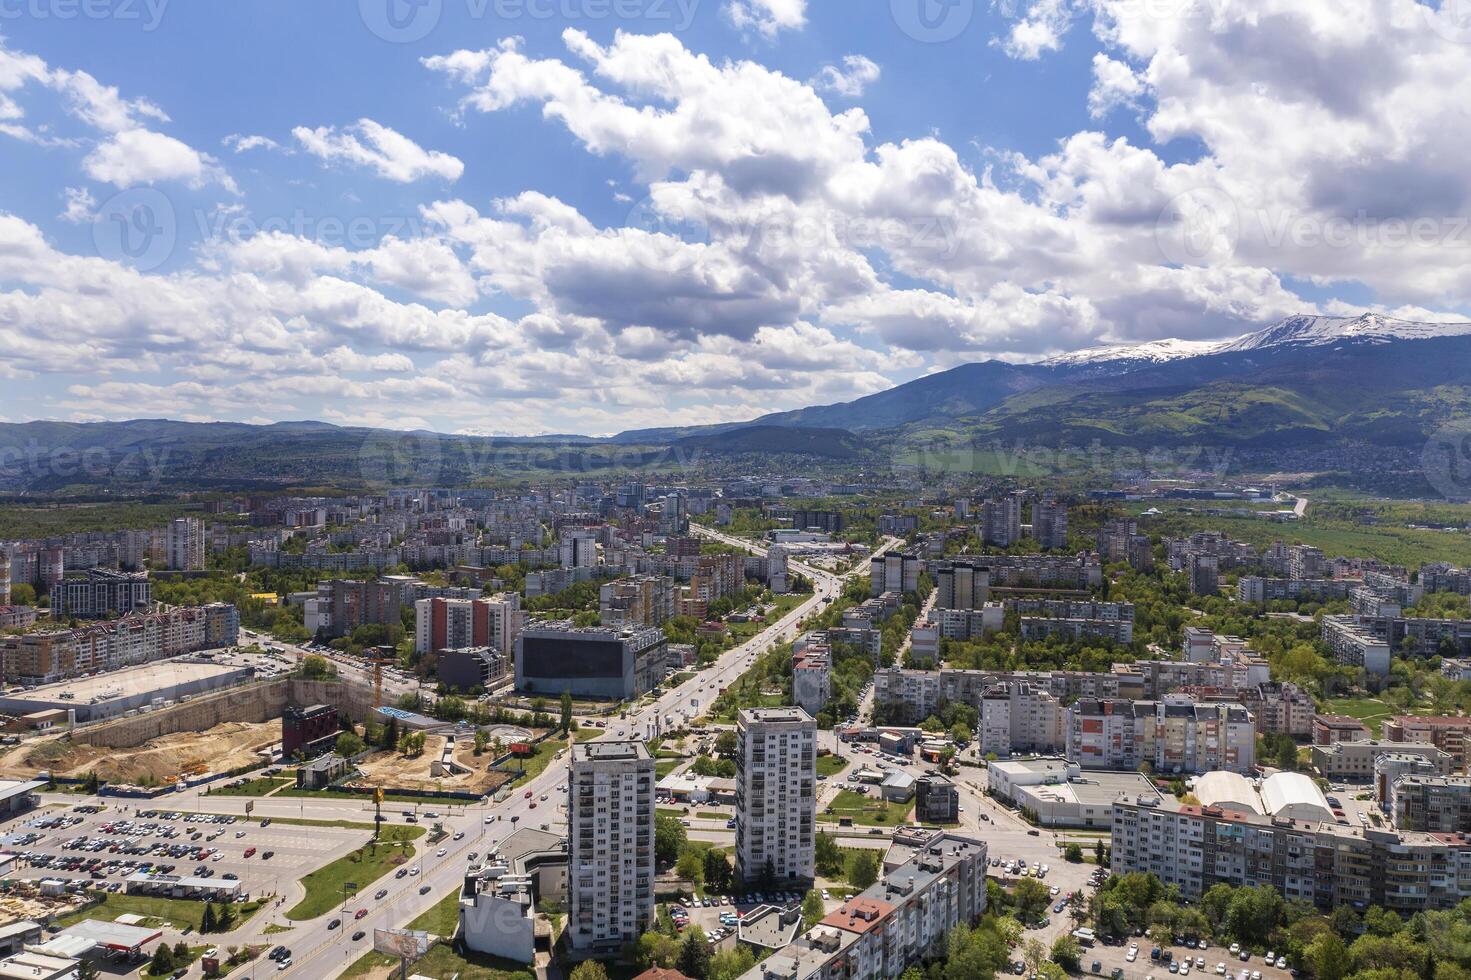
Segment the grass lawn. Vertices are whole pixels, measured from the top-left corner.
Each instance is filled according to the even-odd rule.
[[[275,923],[271,923],[263,931],[263,935],[273,935],[281,933],[287,933],[295,930],[291,927],[282,925]]]
[[[305,898],[285,914],[288,919],[303,920],[315,918],[330,911],[343,900],[344,882],[356,883],[358,894],[367,891],[372,883],[394,868],[411,860],[414,853],[412,840],[424,834],[423,828],[391,825],[384,828],[383,841],[337,859],[302,878],[301,882],[306,890]]]
[[[206,795],[259,797],[264,796],[276,789],[292,785],[295,780],[276,777],[258,777],[247,781],[238,786],[225,786],[209,790]]]
[[[848,767],[849,763],[845,757],[830,754],[818,756],[816,760],[816,774],[825,777],[831,777],[843,771]]]
[[[457,925],[459,910],[459,891],[455,890],[448,894],[429,910],[416,918],[409,924],[408,929],[426,931],[445,938],[452,936]]]
[[[697,819],[727,820],[732,819],[733,814],[725,812],[713,811],[702,811],[694,814]]]
[[[534,980],[534,973],[523,964],[474,953],[462,958],[448,944],[438,943],[431,947],[427,954],[412,964],[411,972],[428,976],[446,977],[455,976],[462,980]],[[396,961],[380,953],[370,952],[353,963],[341,976],[346,979],[365,975],[375,968],[396,965]]]
[[[669,774],[681,764],[683,760],[673,759],[665,759],[667,760],[656,761],[655,768],[656,779],[661,779]]]
[[[908,803],[893,803],[859,794],[849,790],[841,790],[829,806],[831,813],[819,814],[819,819],[834,821],[842,817],[851,817],[856,825],[877,826],[895,826],[905,823],[912,806]]]
[[[1397,713],[1395,709],[1381,700],[1370,698],[1339,698],[1326,701],[1322,713],[1341,714],[1356,718],[1364,723],[1369,728],[1371,735],[1378,738],[1381,723]]]
[[[65,927],[88,917],[110,922],[125,914],[143,915],[157,925],[167,925],[177,929],[198,928],[205,904],[191,900],[120,893],[109,893],[101,903],[60,917],[57,921]],[[251,917],[260,908],[260,903],[253,901],[233,906],[237,916],[237,928]]]
[[[297,789],[293,787],[281,790],[272,798],[335,799],[356,800],[360,802],[372,803],[372,793],[356,793],[338,790],[317,790]],[[464,800],[453,800],[434,796],[403,793],[385,793],[384,798],[385,803],[411,804],[441,806],[469,806],[474,801]]]
[[[506,771],[516,774],[516,779],[506,785],[513,785],[534,779],[544,771],[554,759],[557,753],[567,748],[567,744],[562,738],[552,738],[535,745],[531,756],[515,760],[507,764]],[[604,733],[600,730],[593,729],[588,737],[591,738]],[[518,767],[524,767],[524,775],[518,772]]]

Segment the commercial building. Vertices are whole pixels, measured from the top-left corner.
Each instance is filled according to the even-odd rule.
[[[654,919],[654,761],[643,742],[593,741],[573,745],[568,779],[569,913],[566,935],[570,947],[576,955],[615,955],[651,927]]]
[[[666,665],[667,641],[661,628],[614,630],[601,627],[578,628],[568,622],[541,624],[523,629],[515,643],[515,689],[527,693],[560,695],[564,690],[576,697],[628,700],[652,689],[662,680]]]
[[[514,650],[516,638],[526,622],[527,614],[521,607],[519,593],[508,593],[489,598],[466,599],[434,597],[417,600],[414,604],[415,614],[415,651],[420,654],[449,649],[492,647],[508,655]]]
[[[1155,791],[1149,779],[1136,772],[1109,772],[1085,771],[1078,765],[1056,757],[990,763],[987,770],[988,790],[993,796],[1026,812],[1042,825],[1052,827],[1107,828],[1111,826],[1113,805],[1117,800]]]
[[[1158,702],[1109,700],[1082,698],[1067,709],[1067,759],[1089,769],[1135,769],[1146,763],[1158,774],[1198,773],[1221,769],[1245,773],[1255,766],[1256,729],[1254,719],[1241,704],[1199,703],[1175,695]]]
[[[436,665],[436,672],[441,682],[451,689],[467,693],[477,688],[488,692],[502,683],[510,673],[510,658],[495,647],[480,646],[465,648],[443,650],[439,652]]]
[[[1386,754],[1414,754],[1425,758],[1435,765],[1439,773],[1449,775],[1454,771],[1454,760],[1450,755],[1432,745],[1415,743],[1393,743],[1373,740],[1339,741],[1329,745],[1315,745],[1311,747],[1312,764],[1320,775],[1332,780],[1348,780],[1367,781],[1374,776],[1376,759]]]
[[[532,828],[519,829],[507,837],[477,864],[467,868],[458,899],[459,935],[469,950],[527,964],[534,962],[537,949],[550,947],[551,925],[537,918],[537,908],[543,901],[561,906],[568,900],[568,839]]]
[[[57,620],[110,618],[136,611],[147,610],[151,603],[151,584],[145,572],[130,573],[93,568],[63,579],[52,588],[51,597],[52,617]]]
[[[811,883],[815,874],[815,797],[816,723],[807,712],[800,708],[743,709],[738,716],[737,798],[736,815],[736,874],[748,884]]]
[[[282,715],[282,759],[293,759],[299,751],[306,755],[313,755],[329,746],[341,730],[337,708],[330,705],[319,704],[303,707],[287,706]]]
[[[926,956],[942,956],[947,936],[959,925],[973,925],[986,911],[987,843],[948,832],[937,832],[918,841],[909,859],[891,869],[879,882],[844,903],[811,928],[740,976],[739,980],[892,980]]]
[[[928,775],[918,779],[915,784],[916,820],[929,823],[952,823],[959,820],[959,797],[957,788],[951,780],[941,775]]]

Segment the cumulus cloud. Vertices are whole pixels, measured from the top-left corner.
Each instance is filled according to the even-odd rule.
[[[754,31],[767,39],[773,38],[783,30],[800,30],[806,24],[806,0],[730,0],[723,9],[728,19],[737,29]]]
[[[95,148],[83,162],[83,168],[92,179],[122,188],[165,181],[178,180],[196,188],[216,182],[231,192],[238,191],[234,181],[219,165],[215,159],[172,137],[144,129],[131,129],[118,132]]]
[[[292,131],[296,140],[307,152],[327,162],[340,162],[367,168],[380,177],[400,183],[408,183],[427,178],[437,178],[453,183],[464,171],[463,162],[449,154],[425,149],[407,137],[370,119],[364,118],[354,124],[340,129],[328,126],[319,128],[297,127]]]
[[[848,98],[856,98],[862,95],[868,86],[878,80],[881,74],[880,66],[865,56],[851,54],[844,57],[841,67],[830,65],[824,66],[810,82],[814,88]]]

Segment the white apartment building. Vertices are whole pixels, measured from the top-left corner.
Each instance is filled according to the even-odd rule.
[[[1017,752],[1054,753],[1065,749],[1067,736],[1066,711],[1057,698],[1047,691],[1026,682],[1001,683],[986,691],[980,702],[980,751],[984,756],[992,753],[1005,758]]]
[[[813,881],[815,870],[815,789],[816,725],[813,717],[800,707],[741,710],[738,719],[737,813],[736,817],[737,873],[747,883],[758,883],[769,876],[774,882]]]
[[[570,912],[566,936],[575,955],[615,954],[650,928],[654,918],[654,762],[645,745],[638,741],[595,741],[573,745],[569,775],[568,798]]]
[[[203,569],[205,564],[205,530],[203,521],[197,518],[181,517],[171,521],[166,530],[166,562],[170,570],[196,570]]]

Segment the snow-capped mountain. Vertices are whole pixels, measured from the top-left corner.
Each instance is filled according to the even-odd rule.
[[[1471,322],[1419,322],[1399,320],[1372,313],[1354,317],[1303,316],[1290,317],[1263,330],[1244,336],[1219,347],[1219,352],[1228,353],[1285,345],[1324,346],[1344,341],[1381,344],[1399,340],[1420,340],[1471,335]]]
[[[1400,320],[1370,313],[1354,317],[1339,317],[1308,315],[1289,317],[1261,330],[1231,340],[1214,342],[1167,339],[1138,344],[1096,347],[1060,355],[1041,362],[1044,367],[1097,368],[1112,373],[1213,354],[1236,353],[1286,345],[1319,346],[1342,342],[1367,343],[1388,343],[1398,340],[1419,340],[1471,335],[1471,322],[1421,322]]]
[[[1088,365],[1114,364],[1121,361],[1136,362],[1141,366],[1200,356],[1216,352],[1227,342],[1212,342],[1163,339],[1135,345],[1123,345],[1095,347],[1059,355],[1041,362],[1044,366],[1061,367],[1078,367]]]

